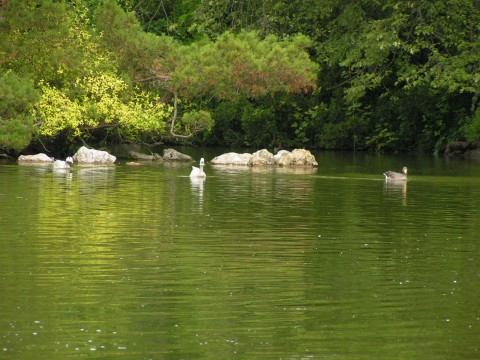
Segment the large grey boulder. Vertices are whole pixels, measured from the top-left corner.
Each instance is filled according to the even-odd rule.
[[[194,160],[191,156],[181,153],[173,149],[164,149],[163,159],[169,161],[188,161],[193,162]]]
[[[122,159],[126,159],[146,161],[163,161],[163,157],[157,153],[151,152],[144,148],[138,144],[132,144],[113,144],[109,145],[109,153],[110,153],[118,158]]]
[[[301,149],[295,149],[291,152],[284,150],[279,151],[274,157],[276,164],[281,167],[295,167],[299,166],[306,167],[314,167],[319,166],[314,156],[309,150]]]
[[[226,153],[218,156],[212,159],[209,163],[213,165],[242,165],[247,166],[252,156],[251,154],[247,153],[245,153],[241,154],[233,152],[229,152],[231,153]]]
[[[154,161],[163,161],[163,159],[159,154],[155,153],[150,154],[146,154],[132,150],[130,150],[129,153],[129,157],[132,159],[138,160],[142,160],[149,161],[147,160]]]
[[[446,148],[445,155],[451,157],[455,157],[464,158],[469,160],[480,161],[480,142],[476,141],[463,142],[457,141],[459,142],[454,142],[448,143]]]
[[[275,162],[273,154],[268,151],[269,150],[263,149],[252,154],[248,164],[250,166],[271,166],[275,165]]]
[[[38,153],[40,154],[32,155],[20,155],[18,159],[18,162],[23,163],[52,163],[54,160],[54,158],[50,157],[47,155],[43,153]]]
[[[79,164],[89,164],[110,165],[115,163],[116,157],[112,155],[105,151],[89,149],[83,145],[75,154],[73,157],[75,161]]]

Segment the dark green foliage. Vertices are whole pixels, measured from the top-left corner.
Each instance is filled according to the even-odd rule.
[[[208,143],[218,145],[239,147],[244,145],[244,131],[240,120],[242,116],[242,110],[245,105],[249,105],[247,101],[239,102],[228,102],[224,101],[213,108],[212,114],[215,121],[215,125],[208,139]]]
[[[144,30],[151,33],[167,35],[175,38],[184,42],[189,42],[195,38],[198,34],[195,23],[195,18],[196,10],[201,1],[197,0],[144,0],[140,1],[132,0],[119,0],[118,3],[127,11],[135,13],[137,18],[140,22]]]
[[[160,73],[165,74],[172,70],[172,60],[174,49],[174,45],[172,39],[164,36],[157,36],[151,33],[144,32],[136,17],[134,12],[125,12],[118,6],[114,0],[106,0],[103,5],[97,8],[94,15],[94,21],[98,30],[102,35],[100,40],[103,46],[110,51],[110,55],[119,65],[121,73],[135,82],[142,82]]]
[[[0,75],[0,148],[13,149],[18,151],[24,148],[30,143],[33,131],[34,119],[31,113],[31,106],[38,98],[38,93],[34,88],[31,79],[22,78],[10,73]]]
[[[337,17],[329,22],[330,34],[329,38],[319,43],[319,59],[325,66],[342,71],[342,79],[334,79],[336,84],[327,82],[323,87],[338,87],[344,89],[344,97],[347,103],[356,103],[356,116],[368,117],[369,121],[359,121],[366,135],[366,145],[379,150],[401,150],[442,151],[448,141],[461,138],[465,123],[469,121],[469,113],[478,106],[479,77],[477,69],[480,63],[479,40],[480,9],[474,2],[468,1],[445,0],[433,2],[422,1],[414,3],[406,1],[394,1],[385,3],[383,7],[376,7],[374,2],[356,3],[352,2],[341,7]],[[360,143],[362,135],[357,133]]]
[[[42,80],[59,89],[71,89],[72,82],[88,75],[92,63],[97,71],[113,74],[130,85],[135,85],[171,104],[174,97],[179,96],[179,119],[175,127],[207,130],[215,122],[211,130],[193,138],[192,141],[231,146],[272,147],[280,144],[284,147],[313,147],[329,149],[356,149],[382,151],[418,151],[441,152],[450,140],[480,140],[480,6],[477,0],[389,0],[383,1],[321,0],[70,0],[9,0],[0,4],[0,72],[19,75],[17,79],[33,79],[32,90]],[[20,149],[32,132],[14,132],[24,140],[17,142],[1,128],[2,141]],[[31,124],[31,114],[26,107],[18,111],[10,127],[20,129],[18,123]]]
[[[309,36],[313,41],[311,56],[321,65],[318,80],[319,91],[315,91],[315,100],[301,102],[277,123],[288,129],[284,137],[305,144],[331,149],[366,149],[392,151],[441,151],[447,142],[467,136],[474,136],[475,110],[478,106],[480,54],[480,8],[477,2],[458,0],[418,1],[397,1],[303,0],[286,1],[260,0],[247,1],[217,0],[199,2],[196,12],[196,29],[214,39],[226,31],[236,32],[245,29],[256,29],[262,34],[290,35],[300,32]],[[263,105],[255,103],[256,111],[248,112],[253,119],[237,116],[235,139],[245,136],[245,143],[252,143],[248,131],[249,124],[258,126],[264,121],[258,141],[264,143],[268,139],[264,132],[280,132],[279,127],[273,128],[269,111],[257,109]],[[228,126],[225,131],[232,132]]]
[[[466,130],[466,135],[468,140],[473,141],[479,141],[480,139],[480,108],[477,108],[470,123],[467,125]]]

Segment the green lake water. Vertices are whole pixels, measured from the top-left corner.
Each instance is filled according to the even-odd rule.
[[[480,359],[480,164],[441,158],[322,152],[315,153],[319,166],[316,170],[255,169],[211,166],[207,162],[215,155],[213,150],[194,154],[207,160],[205,182],[189,180],[190,164],[167,164],[128,166],[122,163],[110,168],[75,167],[72,171],[53,171],[50,167],[22,166],[12,162],[0,162],[0,359],[418,359]],[[401,169],[404,164],[410,168],[408,183],[384,184],[382,171]]]

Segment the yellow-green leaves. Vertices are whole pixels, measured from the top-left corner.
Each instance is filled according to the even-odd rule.
[[[74,137],[80,135],[80,127],[82,127],[82,111],[81,106],[69,99],[67,95],[59,90],[42,83],[42,89],[43,93],[41,98],[36,107],[36,114],[41,120],[40,126],[38,128],[38,133],[42,135],[54,137],[58,133],[67,129],[72,129]]]
[[[135,95],[128,103],[119,108],[118,122],[120,127],[132,135],[138,135],[147,133],[158,134],[162,134],[166,131],[167,125],[172,115],[173,108],[169,105],[154,99],[151,94],[143,91],[136,90]]]
[[[128,86],[125,82],[113,74],[100,73],[76,80],[72,88],[68,90],[60,90],[41,82],[43,94],[36,108],[36,114],[39,120],[38,134],[52,137],[60,132],[67,131],[71,137],[79,137],[96,128],[109,127],[117,129],[125,136],[134,138],[139,135],[149,132],[157,134],[161,134],[166,127],[165,123],[171,116],[172,108],[161,102],[154,101],[153,95]]]

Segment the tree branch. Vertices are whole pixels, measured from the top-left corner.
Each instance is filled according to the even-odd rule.
[[[180,138],[191,138],[193,135],[193,133],[189,135],[184,135],[176,134],[174,131],[174,127],[176,122],[178,111],[177,112],[178,104],[178,98],[176,92],[174,94],[174,112],[171,123],[170,130],[170,134],[175,137]]]

